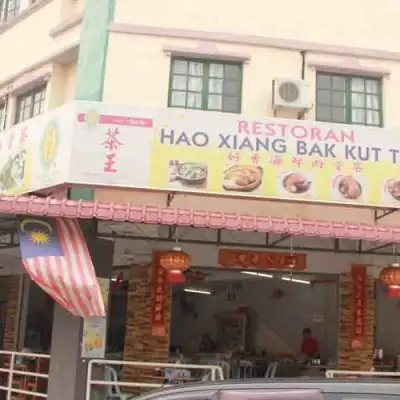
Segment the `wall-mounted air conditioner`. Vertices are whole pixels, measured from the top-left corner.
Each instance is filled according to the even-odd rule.
[[[312,100],[311,88],[310,84],[303,80],[296,80],[284,78],[278,78],[273,80],[273,109],[284,108],[303,110],[307,110],[311,108],[313,103]]]

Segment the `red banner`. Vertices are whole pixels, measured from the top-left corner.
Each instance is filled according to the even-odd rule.
[[[353,302],[353,336],[352,347],[354,348],[361,347],[365,334],[366,301],[366,293],[367,275],[365,266],[361,265],[351,265],[351,271],[353,288],[352,292]]]
[[[228,267],[238,267],[260,269],[281,269],[304,270],[306,269],[306,254],[300,253],[291,254],[286,252],[267,252],[229,249],[219,249],[218,261],[221,266]]]
[[[152,272],[152,285],[151,308],[151,320],[152,332],[153,336],[164,336],[166,332],[165,319],[166,299],[167,299],[169,287],[166,275],[166,271],[159,265],[156,255],[153,259]]]

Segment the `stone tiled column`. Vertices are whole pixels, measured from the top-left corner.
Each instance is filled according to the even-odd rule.
[[[127,303],[127,320],[124,353],[124,359],[130,361],[164,362],[168,359],[170,339],[171,305],[172,296],[170,290],[167,294],[165,303],[166,331],[164,337],[152,336],[151,317],[152,279],[152,265],[131,267]],[[123,371],[123,379],[127,381],[133,381],[138,380],[139,369],[134,368],[125,367]],[[146,380],[140,379],[141,383]],[[153,372],[148,370],[147,373]]]
[[[16,345],[17,347],[17,326],[19,307],[19,302],[20,284],[22,277],[18,275],[13,276],[8,276],[1,279],[7,279],[7,301],[5,319],[4,335],[3,344],[4,350],[13,351],[17,350]]]
[[[339,296],[340,300],[339,307],[339,330],[338,353],[338,365],[339,369],[365,371],[369,371],[373,366],[373,362],[372,358],[374,342],[375,306],[374,285],[374,278],[367,276],[366,299],[366,310],[365,327],[366,333],[363,346],[359,349],[352,349],[351,344],[353,337],[353,302],[352,295],[353,293],[352,278],[350,274],[345,274],[340,277],[339,289],[340,291]]]

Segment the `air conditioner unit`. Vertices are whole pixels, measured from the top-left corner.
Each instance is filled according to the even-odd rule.
[[[286,108],[304,110],[312,108],[312,97],[310,84],[303,80],[297,80],[281,78],[278,78],[273,81],[273,109],[282,108]]]

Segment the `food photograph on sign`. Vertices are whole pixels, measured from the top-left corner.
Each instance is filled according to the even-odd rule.
[[[6,162],[3,166],[0,171],[0,192],[12,192],[12,190],[15,190],[22,186],[24,182],[25,167],[27,154],[25,150],[21,150],[9,156]]]
[[[383,185],[383,196],[387,202],[391,202],[394,201],[398,203],[400,202],[400,179],[395,178],[391,178],[386,181]]]
[[[363,202],[367,201],[369,195],[368,188],[368,179],[361,174],[347,174],[336,174],[332,179],[332,184],[331,188],[332,192],[332,198],[339,201],[343,200],[347,200],[357,202]]]
[[[278,173],[278,177],[277,182],[279,193],[283,195],[293,195],[300,198],[315,198],[316,194],[315,175],[311,172],[302,172],[290,170]]]
[[[207,164],[200,162],[192,161],[188,161],[170,160],[168,167],[168,179],[170,187],[179,188],[179,187],[189,189],[207,189],[208,169]]]
[[[223,173],[223,188],[225,191],[242,192],[254,192],[259,188],[263,181],[263,170],[261,167],[252,165],[234,165],[228,167]]]

